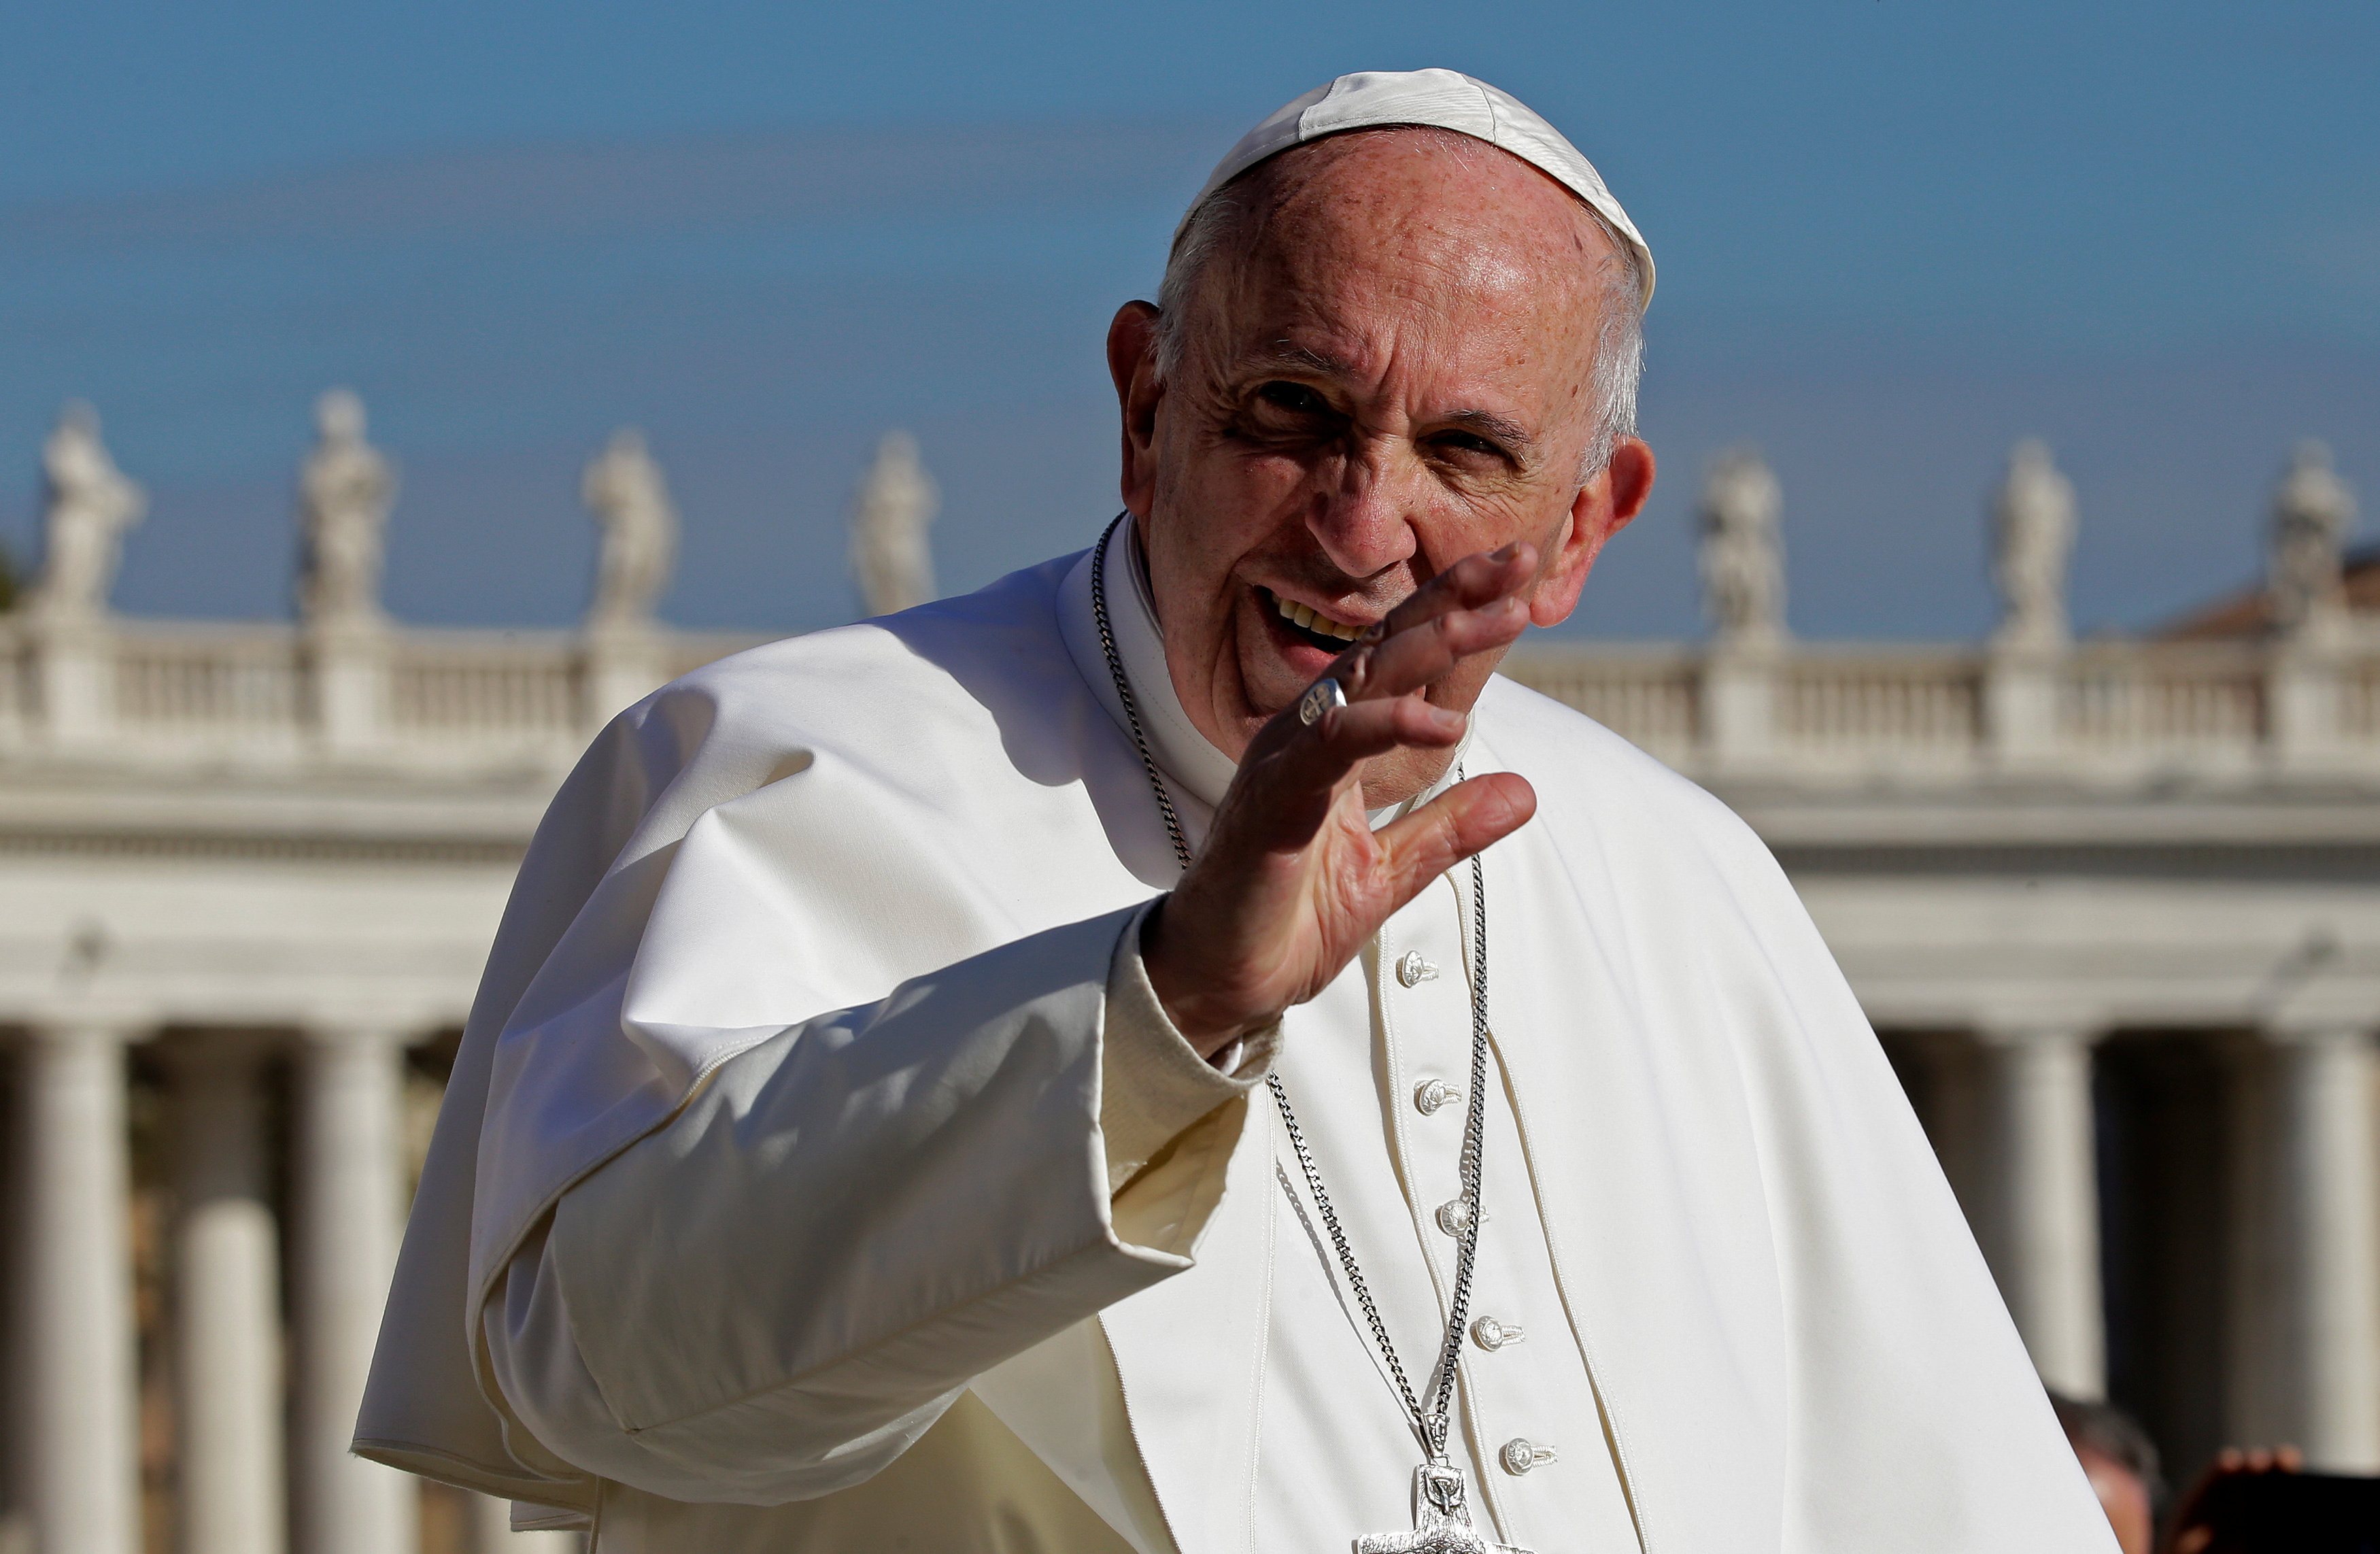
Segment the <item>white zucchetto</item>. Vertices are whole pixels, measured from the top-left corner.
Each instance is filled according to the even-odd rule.
[[[1412,126],[1440,127],[1481,140],[1530,164],[1565,186],[1605,219],[1633,248],[1644,279],[1639,307],[1649,305],[1655,280],[1654,261],[1644,238],[1592,164],[1557,129],[1519,101],[1491,85],[1447,68],[1427,68],[1415,71],[1351,73],[1295,98],[1247,132],[1220,161],[1188,209],[1192,213],[1237,176],[1282,151],[1333,134],[1363,128]]]

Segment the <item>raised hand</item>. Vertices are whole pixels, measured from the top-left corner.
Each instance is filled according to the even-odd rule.
[[[1396,748],[1449,749],[1462,740],[1467,714],[1430,704],[1420,693],[1466,657],[1509,646],[1528,623],[1522,589],[1536,568],[1535,548],[1521,542],[1460,562],[1426,584],[1330,665],[1348,702],[1305,725],[1293,708],[1273,718],[1250,745],[1199,856],[1146,925],[1141,951],[1152,984],[1171,1018],[1196,1050],[1208,1057],[1322,990],[1388,918],[1446,869],[1514,832],[1535,812],[1535,791],[1518,774],[1496,773],[1468,780],[1375,833],[1361,802],[1363,763]]]

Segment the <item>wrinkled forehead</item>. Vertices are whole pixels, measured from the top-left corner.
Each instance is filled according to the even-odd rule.
[[[1595,319],[1620,262],[1610,240],[1578,198],[1541,170],[1495,146],[1453,131],[1416,127],[1354,131],[1299,146],[1262,164],[1215,196],[1232,202],[1231,218],[1207,264],[1206,299],[1227,307],[1269,293],[1278,307],[1282,294],[1320,307],[1354,293],[1422,298],[1463,311],[1490,308],[1533,315],[1540,327]]]

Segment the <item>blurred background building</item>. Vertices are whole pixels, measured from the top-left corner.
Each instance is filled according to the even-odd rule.
[[[403,1213],[489,938],[541,806],[595,727],[658,684],[756,639],[677,630],[656,619],[678,531],[665,476],[635,431],[615,434],[586,467],[579,491],[601,537],[586,620],[569,630],[420,628],[392,620],[376,590],[395,480],[351,393],[322,397],[315,444],[299,464],[296,619],[283,625],[128,618],[108,608],[109,585],[146,499],[112,459],[90,409],[70,405],[45,443],[43,563],[0,624],[0,1025],[6,1028],[7,1491],[0,1549],[60,1554],[452,1554],[507,1547],[507,1509],[344,1454]],[[1787,628],[1779,480],[1749,449],[1716,460],[1699,499],[1706,644],[1539,642],[1513,654],[1510,674],[1593,716],[1727,797],[1782,858],[1883,1037],[2047,1383],[2134,1410],[2185,1474],[2225,1441],[2298,1441],[2317,1467],[2380,1473],[2380,562],[2346,550],[2355,497],[2315,443],[2287,457],[2263,516],[2269,576],[2161,632],[2076,641],[2066,625],[2064,566],[2080,518],[2048,448],[2022,442],[1985,504],[2003,621],[1985,642],[1803,642]],[[849,504],[851,575],[864,610],[932,596],[927,533],[939,496],[911,438],[886,436]]]

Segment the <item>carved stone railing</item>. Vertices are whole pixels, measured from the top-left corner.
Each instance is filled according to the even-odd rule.
[[[594,714],[582,697],[581,656],[574,641],[562,636],[455,634],[433,637],[409,637],[397,643],[390,665],[390,726],[401,735],[418,732],[428,736],[561,738],[581,730]]]
[[[113,672],[115,703],[102,717],[126,732],[168,730],[248,732],[295,728],[305,700],[305,676],[292,644],[285,637],[239,628],[210,630],[186,627],[165,633],[134,627],[115,636]]]
[[[1781,747],[1926,749],[1973,747],[1981,735],[1981,671],[1971,655],[1906,650],[1862,652],[1834,651],[1786,658],[1776,682],[1776,741]]]
[[[1683,759],[1694,749],[1701,722],[1699,656],[1674,646],[1647,647],[1636,644],[1609,644],[1581,651],[1536,651],[1509,659],[1504,672],[1529,687],[1582,711],[1634,744],[1667,760]]]
[[[1533,644],[1506,663],[1512,678],[1584,711],[1664,760],[1701,777],[1800,782],[1931,782],[1990,776],[2107,780],[2304,776],[2380,779],[2380,653],[2364,649],[2322,658],[2255,642],[2114,642],[2028,656],[1952,647],[1788,644],[1718,652],[1676,644]],[[324,760],[426,768],[542,770],[568,762],[600,723],[647,689],[759,638],[645,628],[622,634],[394,627],[334,636],[289,625],[103,620],[63,626],[0,619],[0,759],[150,760],[278,765]]]
[[[2060,733],[2076,744],[2103,748],[2242,747],[2261,742],[2267,728],[2265,655],[2252,648],[2230,644],[2173,644],[2149,649],[2130,645],[2093,645],[2071,659],[2060,679]]]
[[[565,763],[601,722],[639,695],[692,668],[764,638],[657,630],[594,639],[578,633],[395,628],[326,635],[279,624],[173,623],[106,619],[67,625],[0,619],[0,759],[57,757],[80,762],[204,758],[234,765],[331,759],[468,768],[486,760],[512,769]]]
[[[1752,651],[1704,653],[1629,644],[1530,646],[1507,660],[1506,674],[1590,714],[1657,756],[1700,777],[1787,781],[2016,778],[2093,782],[2304,778],[2380,782],[2380,653],[2362,650],[2323,657],[2254,642],[2095,642],[2052,653],[2018,654],[1961,648],[1790,644]]]

